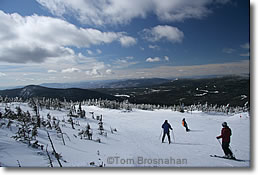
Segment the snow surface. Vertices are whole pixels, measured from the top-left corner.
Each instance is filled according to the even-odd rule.
[[[119,97],[124,97],[131,98],[129,97],[131,96],[122,94],[118,94],[114,96]]]
[[[208,94],[206,93],[202,93],[204,94],[197,94],[194,96],[203,96]]]
[[[37,138],[40,144],[48,145],[48,152],[52,151],[47,135],[47,131],[49,132],[54,144],[56,151],[62,155],[61,164],[65,167],[93,167],[89,164],[94,162],[94,166],[98,166],[102,164],[106,167],[250,167],[250,121],[248,113],[244,113],[232,115],[210,114],[195,111],[192,113],[182,113],[169,110],[161,110],[147,111],[134,109],[132,112],[128,112],[120,110],[105,109],[94,106],[82,106],[86,111],[87,119],[74,119],[81,124],[75,126],[74,130],[69,123],[60,121],[61,130],[69,136],[64,136],[66,145],[63,145],[62,139],[57,135],[56,131],[42,128],[38,130],[39,134]],[[0,166],[9,167],[18,167],[17,159],[22,167],[49,167],[49,161],[46,152],[39,149],[32,148],[25,144],[17,141],[11,138],[17,130],[14,122],[9,130],[5,125],[0,128]],[[229,160],[209,157],[210,154],[223,155],[223,152],[216,138],[220,133],[221,125],[225,120],[229,125],[232,130],[231,145],[232,150],[236,157],[246,162],[240,162]],[[173,134],[171,133],[172,144],[168,144],[167,139],[165,143],[161,143],[161,124],[167,119],[172,126],[175,140],[173,138]],[[40,115],[46,118],[48,113],[60,120],[68,121],[68,111],[64,110],[50,110],[44,109],[40,111]],[[78,135],[79,130],[84,129],[88,122],[93,130],[93,141],[89,140],[81,139]],[[90,110],[96,115],[103,115],[104,128],[107,133],[107,137],[99,134],[98,125],[98,121],[91,118]],[[23,111],[33,111],[26,103],[12,103],[8,105],[15,111],[15,106],[20,106]],[[191,131],[187,133],[181,123],[182,118],[185,118]],[[60,167],[53,155],[51,157],[54,167]],[[5,104],[0,104],[0,111],[4,111]],[[118,132],[111,133],[111,128],[116,128]],[[0,118],[0,123],[8,121]],[[99,138],[101,143],[94,141]],[[141,161],[145,158],[145,162]]]

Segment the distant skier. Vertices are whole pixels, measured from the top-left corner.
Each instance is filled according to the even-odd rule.
[[[222,148],[225,154],[225,157],[232,159],[235,159],[232,152],[229,148],[230,140],[230,138],[232,134],[231,130],[228,126],[226,122],[223,122],[222,125],[221,135],[216,137],[218,139],[222,138]]]
[[[163,131],[162,143],[164,143],[165,136],[167,135],[169,143],[170,144],[171,143],[170,134],[170,129],[173,130],[171,126],[166,119],[162,126],[163,130]]]
[[[186,128],[186,132],[189,132],[191,130],[188,128],[187,121],[186,123],[185,118],[183,118],[182,122],[183,128],[184,126]]]

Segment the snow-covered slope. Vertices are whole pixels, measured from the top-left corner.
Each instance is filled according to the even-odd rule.
[[[48,113],[60,120],[60,126],[64,134],[65,146],[62,140],[55,130],[42,128],[38,129],[38,135],[37,139],[40,144],[44,145],[44,150],[33,148],[21,142],[15,141],[12,137],[17,131],[16,123],[13,123],[9,129],[4,124],[0,129],[0,166],[17,167],[19,163],[23,167],[49,167],[49,161],[45,148],[48,144],[48,152],[52,151],[51,145],[47,136],[48,131],[54,144],[56,151],[62,155],[61,162],[63,167],[89,167],[102,165],[108,167],[248,167],[250,164],[250,121],[248,113],[235,114],[235,115],[208,114],[196,111],[192,113],[181,113],[167,110],[144,111],[135,109],[131,112],[118,110],[104,109],[93,106],[81,106],[86,112],[86,119],[77,118],[73,121],[80,125],[76,125],[74,130],[68,122],[68,111],[64,110],[50,110],[44,109],[40,111],[40,115],[46,118]],[[227,121],[233,133],[231,139],[232,139],[231,146],[233,152],[238,159],[246,160],[243,162],[209,157],[210,154],[224,155],[219,143],[216,138],[220,133],[221,123]],[[171,132],[172,144],[165,143],[161,143],[161,124],[167,119],[173,127],[174,138]],[[77,135],[81,130],[86,128],[87,122],[93,130],[93,140],[82,139]],[[98,128],[98,121],[92,118],[90,112],[94,112],[95,118],[99,115],[103,115],[104,129],[106,134],[100,135]],[[23,111],[33,111],[26,103],[12,103],[8,104],[14,112],[16,106],[20,106]],[[187,133],[181,123],[182,118],[185,118],[191,131]],[[54,167],[60,167],[55,158],[51,155]],[[0,103],[0,111],[3,112],[5,105]],[[7,123],[7,119],[0,119],[0,123]],[[111,133],[111,128],[118,131]],[[101,143],[96,140],[100,139]]]

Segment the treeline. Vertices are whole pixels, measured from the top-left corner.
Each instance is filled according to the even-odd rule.
[[[246,112],[250,111],[249,103],[247,102],[242,106],[230,106],[230,104],[225,105],[209,104],[208,103],[202,104],[201,103],[189,105],[185,105],[181,102],[180,105],[170,105],[172,106],[166,105],[144,104],[134,104],[127,101],[129,100],[125,100],[121,102],[117,101],[104,100],[100,99],[90,99],[79,102],[67,101],[66,100],[60,101],[59,99],[43,98],[33,98],[25,100],[21,98],[12,98],[4,97],[4,98],[0,96],[0,102],[4,103],[17,102],[28,102],[32,106],[37,106],[41,109],[44,108],[49,109],[60,110],[63,108],[68,110],[72,109],[76,105],[86,105],[91,106],[89,105],[97,106],[101,108],[117,109],[129,112],[135,109],[147,110],[164,109],[170,109],[173,111],[185,112],[200,111],[210,113],[224,113],[228,114]]]

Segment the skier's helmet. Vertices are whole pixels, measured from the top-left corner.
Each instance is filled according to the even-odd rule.
[[[222,125],[224,127],[228,126],[227,125],[227,122],[223,122]]]

